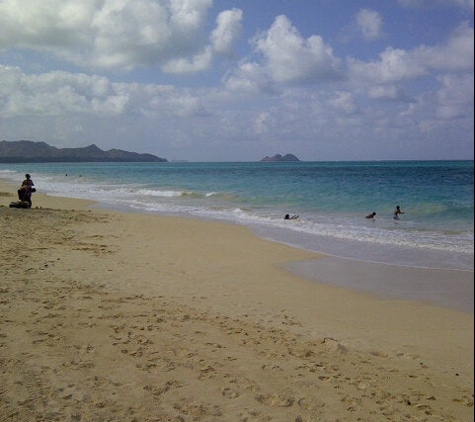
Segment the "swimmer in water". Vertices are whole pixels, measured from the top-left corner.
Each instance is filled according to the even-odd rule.
[[[399,220],[399,215],[400,215],[405,213],[401,210],[399,205],[397,205],[393,215],[393,219],[395,220]]]

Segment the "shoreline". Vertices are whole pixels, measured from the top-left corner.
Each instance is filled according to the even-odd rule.
[[[399,265],[381,262],[375,262],[337,256],[303,247],[298,247],[283,240],[269,238],[251,228],[238,224],[244,230],[249,230],[263,240],[308,253],[319,258],[287,263],[286,268],[299,277],[315,282],[348,289],[357,292],[373,294],[382,299],[411,300],[471,313],[475,312],[473,275],[474,271],[470,269],[453,269],[429,268]],[[178,216],[171,214],[160,215],[127,208],[114,207],[90,200],[55,196],[38,193],[32,195],[40,201],[34,203],[33,208],[37,207],[42,208],[47,206],[58,209],[89,209],[101,212],[106,212],[156,216],[157,218],[166,217],[229,225],[233,226],[237,224],[229,221],[219,221],[189,216]],[[16,190],[11,182],[0,179],[0,191]],[[408,283],[404,280],[416,280]]]
[[[262,240],[279,244],[294,249],[306,252],[319,258],[287,263],[286,268],[296,275],[313,282],[326,284],[330,286],[342,287],[353,291],[373,294],[382,299],[411,300],[471,313],[475,312],[473,275],[474,271],[470,269],[453,269],[429,268],[399,265],[381,262],[375,262],[332,255],[303,247],[299,247],[282,240],[268,238],[251,228],[238,224],[244,230],[249,230]],[[171,214],[160,215],[127,208],[114,207],[91,200],[53,196],[36,192],[33,197],[39,200],[32,207],[50,207],[60,209],[89,209],[101,212],[106,212],[145,215],[168,218],[189,219],[199,222],[209,222],[233,226],[237,224],[229,221],[219,221],[189,216],[178,216]],[[0,178],[0,191],[14,189],[11,183]],[[408,283],[404,280],[415,280]]]
[[[327,257],[258,238],[244,227],[216,222],[96,209],[91,202],[33,194],[33,210],[7,209],[15,188],[0,182],[0,216],[2,235],[2,262],[0,355],[4,384],[0,390],[0,411],[9,421],[38,420],[158,420],[176,422],[186,420],[221,422],[265,421],[377,421],[383,414],[388,421],[413,420],[443,420],[457,422],[473,420],[473,314],[417,301],[390,299],[304,278],[291,272],[287,266],[312,261],[324,266]],[[340,277],[335,268],[328,268],[329,274]]]
[[[172,165],[163,170],[158,166],[143,166],[140,171],[134,172],[135,167],[124,164],[104,167],[92,164],[76,165],[65,164],[37,165],[35,179],[45,194],[95,200],[103,206],[125,212],[142,212],[227,222],[252,228],[260,237],[272,239],[288,245],[329,255],[402,266],[423,268],[473,270],[473,204],[469,201],[473,193],[473,182],[469,192],[460,191],[463,206],[441,214],[442,209],[451,209],[451,202],[431,203],[435,195],[427,191],[413,203],[408,197],[402,201],[412,205],[412,212],[396,224],[392,217],[393,208],[386,206],[395,200],[386,198],[371,202],[371,190],[361,188],[360,183],[356,182],[354,194],[358,197],[360,206],[351,211],[341,195],[323,200],[332,191],[330,182],[322,192],[322,198],[315,201],[312,196],[320,189],[308,187],[309,197],[301,202],[289,191],[290,203],[283,201],[273,202],[290,187],[284,181],[270,184],[274,190],[262,189],[258,167],[249,172],[246,165],[236,165],[237,174],[251,178],[244,183],[241,195],[228,178],[233,174],[233,165],[212,164],[208,165],[191,164],[183,167]],[[291,223],[282,220],[286,211],[300,211],[300,220]],[[363,203],[379,211],[377,218],[370,221],[363,218],[369,210],[360,208]],[[21,168],[8,168],[4,172],[5,179],[17,178]],[[217,170],[225,172],[223,182],[218,182],[212,175]],[[255,197],[252,191],[253,182],[262,194],[262,198]],[[204,179],[199,183],[193,175],[195,168]],[[462,171],[462,176],[467,171],[473,175],[473,167]],[[320,170],[311,166],[310,173]],[[154,178],[153,183],[145,174]],[[272,172],[265,177],[272,177]],[[186,182],[181,177],[189,178]]]
[[[346,261],[351,261],[377,265],[385,265],[395,267],[433,270],[469,272],[473,273],[474,269],[473,260],[473,254],[462,253],[448,252],[433,250],[422,250],[412,247],[405,247],[390,245],[377,245],[370,243],[346,239],[330,238],[322,235],[315,237],[288,231],[284,234],[269,234],[265,230],[253,228],[254,232],[260,237],[302,249],[324,254],[329,257]]]

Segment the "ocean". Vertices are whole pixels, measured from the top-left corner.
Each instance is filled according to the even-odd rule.
[[[260,237],[328,255],[361,261],[409,267],[474,271],[474,161],[385,161],[379,162],[205,163],[84,163],[0,164],[0,177],[19,185],[25,173],[31,173],[37,191],[49,195],[97,200],[99,206],[125,211],[181,216],[222,221],[247,226]],[[404,213],[397,221],[393,219],[393,211],[398,204]],[[284,214],[299,215],[299,219],[285,220]],[[377,213],[373,220],[364,217],[373,212]]]

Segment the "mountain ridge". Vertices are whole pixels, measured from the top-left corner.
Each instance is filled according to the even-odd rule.
[[[168,160],[151,154],[132,152],[119,149],[112,149],[105,151],[94,144],[85,147],[73,148],[57,148],[41,141],[31,141],[27,140],[11,141],[2,140],[0,143],[0,163],[6,163],[27,162],[31,163],[52,162],[168,162]]]

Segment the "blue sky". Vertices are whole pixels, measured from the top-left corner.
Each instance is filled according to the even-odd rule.
[[[79,147],[94,143],[103,149],[117,148],[155,154],[170,160],[211,161],[256,161],[267,155],[293,153],[304,161],[323,160],[473,159],[474,117],[474,0],[81,0],[0,0],[0,138],[12,141],[22,139],[43,141],[58,147]]]

